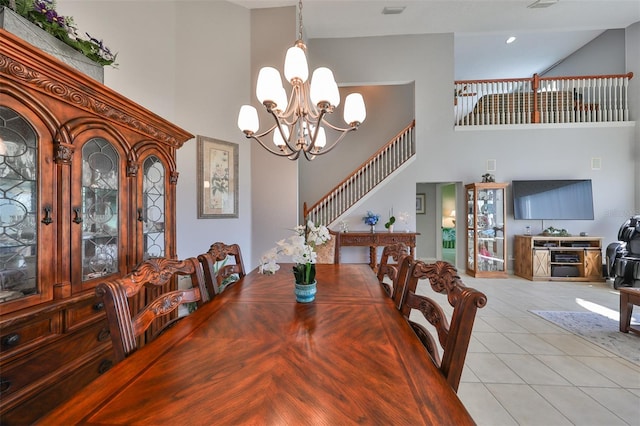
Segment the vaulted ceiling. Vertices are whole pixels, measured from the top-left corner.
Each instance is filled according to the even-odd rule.
[[[455,33],[455,79],[467,79],[527,77],[545,70],[566,57],[608,29],[621,29],[640,21],[640,0],[539,0],[551,6],[534,8],[528,7],[534,0],[362,0],[303,0],[303,21],[306,38],[336,38],[389,35],[441,33]],[[250,8],[295,6],[298,0],[229,0],[234,3]],[[401,14],[382,14],[384,7],[405,7]],[[516,42],[508,45],[504,42],[508,36],[517,36]]]

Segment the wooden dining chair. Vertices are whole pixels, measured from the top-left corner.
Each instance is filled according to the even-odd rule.
[[[206,287],[211,298],[223,291],[225,287],[240,279],[246,275],[240,247],[238,244],[227,244],[223,242],[214,242],[206,253],[199,255],[198,259],[202,266]]]
[[[152,340],[180,319],[177,310],[180,305],[195,302],[199,307],[208,300],[203,274],[197,259],[191,258],[180,260],[161,258],[152,258],[141,263],[130,273],[121,278],[100,283],[96,288],[96,294],[103,302],[109,326],[116,362],[120,361],[138,349],[138,338],[145,333],[145,341]],[[177,278],[181,275],[190,275],[191,281],[191,288],[173,290],[177,285]],[[138,304],[142,305],[138,310]]]
[[[340,234],[341,233],[328,229],[331,238],[323,244],[315,247],[316,255],[317,253],[316,263],[325,264],[339,264]]]
[[[455,267],[447,262],[440,261],[430,264],[419,261],[415,261],[409,272],[401,303],[401,311],[426,349],[432,361],[437,365],[451,387],[457,392],[469,344],[477,309],[486,306],[487,298],[482,292],[466,286],[462,283]],[[427,279],[433,291],[444,294],[453,311],[449,322],[442,308],[435,300],[426,296],[416,294],[417,283],[422,279]],[[424,325],[410,319],[412,309],[421,313],[426,321],[434,327],[437,333],[437,341],[442,349],[442,357],[436,340]]]
[[[409,254],[400,255],[400,259],[396,267],[397,272],[395,278],[392,283],[391,292],[390,296],[398,310],[401,310],[402,298],[404,295],[404,289],[407,284],[409,273],[416,260]]]
[[[385,278],[392,282],[391,283],[395,282],[398,272],[398,266],[401,256],[410,254],[409,247],[404,243],[395,243],[384,247],[382,252],[380,261],[378,267],[377,276],[378,280],[389,296],[392,296],[392,288],[387,281],[385,283]]]

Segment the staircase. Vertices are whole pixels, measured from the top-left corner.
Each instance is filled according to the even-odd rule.
[[[304,213],[303,217],[316,223],[329,225],[361,199],[374,188],[381,183],[410,158],[415,155],[415,139],[414,135],[415,119],[386,144],[382,147],[338,185],[332,189],[310,208],[304,203]]]

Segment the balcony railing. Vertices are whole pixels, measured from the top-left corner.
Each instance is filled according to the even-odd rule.
[[[583,123],[629,121],[628,96],[628,85],[634,73],[620,75],[582,76],[558,77],[540,77],[536,74],[531,78],[491,80],[467,80],[454,82],[455,126],[501,125],[549,123]]]

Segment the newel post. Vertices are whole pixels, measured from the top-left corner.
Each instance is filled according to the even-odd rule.
[[[536,72],[533,76],[532,88],[533,96],[533,104],[532,119],[532,123],[540,123],[540,114],[538,98],[538,91],[540,83],[540,77]]]

